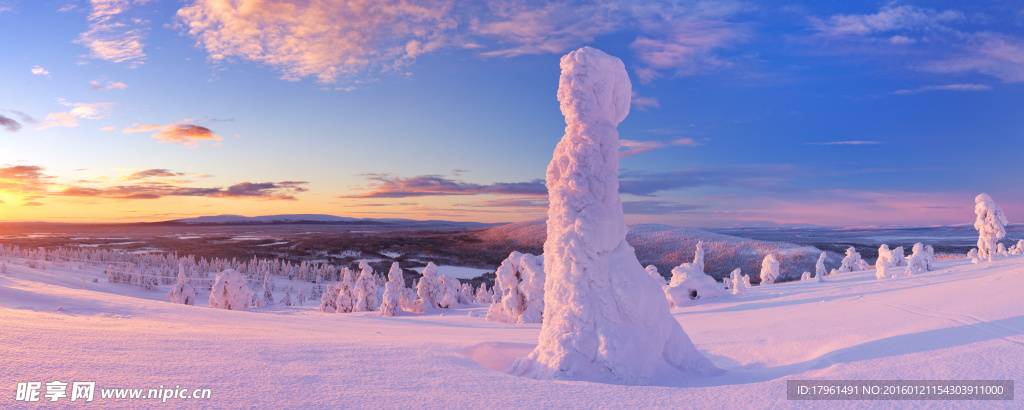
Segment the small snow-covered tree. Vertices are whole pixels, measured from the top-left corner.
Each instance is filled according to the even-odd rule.
[[[296,296],[297,302],[299,306],[303,306],[305,301],[306,301],[306,297],[304,289],[300,288],[299,288]]]
[[[746,284],[741,273],[741,269],[737,268],[731,272],[730,277],[730,287],[733,295],[745,295],[748,293]]]
[[[905,266],[906,262],[906,257],[905,252],[903,246],[895,247],[891,252],[893,264],[892,266]]]
[[[750,278],[750,276],[745,274],[743,275],[742,276],[742,280],[745,288],[751,288],[752,286]]]
[[[761,285],[773,284],[779,275],[779,263],[772,253],[770,253],[763,259],[760,273]]]
[[[976,218],[974,226],[979,233],[978,246],[979,258],[984,259],[993,260],[997,241],[1006,235],[1005,227],[1009,223],[1002,210],[992,199],[988,194],[982,193],[975,198],[976,204],[975,208]]]
[[[263,297],[260,306],[273,306],[275,303],[274,297],[272,293],[273,285],[272,279],[270,277],[270,273],[269,271],[264,275],[263,286]]]
[[[167,296],[172,303],[177,303],[189,305],[194,305],[196,297],[194,289],[188,282],[183,266],[179,263],[178,280]]]
[[[882,244],[878,250],[878,256],[875,264],[877,269],[878,265],[894,266],[894,257],[893,253],[889,248],[887,244]]]
[[[667,284],[668,282],[658,271],[657,267],[652,264],[646,267],[645,269],[651,276],[653,278],[657,280],[659,284],[663,286]]]
[[[811,279],[811,273],[808,271],[804,271],[801,276],[801,281],[807,281]]]
[[[489,304],[493,303],[493,296],[491,291],[486,288],[486,283],[481,283],[479,287],[476,292],[476,303]]]
[[[997,247],[996,255],[1002,257],[1008,257],[1009,255],[1007,250],[1004,244],[1003,243],[999,243],[998,242]]]
[[[866,270],[871,267],[862,259],[860,254],[851,246],[846,250],[846,255],[842,261],[838,272],[842,273]]]
[[[815,268],[815,277],[818,282],[824,282],[824,278],[827,273],[824,263],[826,258],[826,252],[821,252],[821,253],[816,263]]]
[[[726,294],[722,288],[715,279],[704,273],[704,255],[703,242],[699,241],[696,247],[694,259],[692,263],[684,263],[672,269],[672,276],[668,286],[663,288],[671,307],[690,305],[694,299],[709,298],[722,296]]]
[[[356,312],[375,311],[379,308],[380,302],[377,293],[378,286],[372,269],[367,262],[364,261],[359,264],[361,270],[361,274],[354,284],[354,291],[356,299],[355,305],[353,310]]]
[[[340,287],[338,284],[329,284],[326,289],[321,295],[321,302],[319,308],[319,312],[330,313],[338,313],[337,303]]]
[[[393,262],[388,273],[388,282],[386,282],[380,310],[382,316],[396,316],[401,310],[401,303],[404,291],[404,275],[400,267],[398,262]]]
[[[335,285],[336,289],[335,296],[336,297],[335,304],[337,313],[350,313],[354,311],[356,304],[356,292],[353,281],[353,273],[351,269],[347,267],[343,267],[339,274],[339,283]]]
[[[542,319],[544,303],[544,285],[545,277],[543,256],[537,256],[513,251],[501,264],[495,271],[495,296],[486,316],[486,320],[510,323],[541,323]]]
[[[971,262],[975,264],[976,264],[980,262],[979,253],[977,248],[973,248],[968,252],[967,257],[972,259]]]
[[[244,277],[239,273],[233,269],[228,269],[217,274],[209,299],[209,305],[214,308],[232,310],[247,310],[250,302],[250,291],[247,283]]]
[[[279,301],[280,305],[285,306],[294,306],[294,304],[292,300],[290,289],[286,287],[285,289],[283,298]]]
[[[876,266],[876,279],[884,279],[889,277],[890,265],[886,263],[880,258],[876,263],[875,268]]]
[[[416,286],[416,291],[418,298],[416,304],[420,306],[414,309],[421,312],[427,309],[432,308],[436,308],[443,294],[443,290],[441,289],[437,266],[432,262],[428,262],[422,273],[422,276]]]
[[[459,294],[461,288],[461,284],[459,280],[448,275],[441,275],[439,279],[440,295],[441,295],[437,303],[437,307],[442,308],[451,308],[456,306],[458,302]]]
[[[1019,255],[1024,254],[1024,239],[1020,239],[1016,244],[1011,246],[1008,252],[1012,255]]]
[[[905,271],[906,276],[909,276],[931,270],[931,264],[928,253],[925,248],[921,243],[916,243],[913,248],[912,255],[908,260],[907,267]]]

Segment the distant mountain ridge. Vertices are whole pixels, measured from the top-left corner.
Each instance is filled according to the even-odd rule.
[[[225,214],[173,220],[168,222],[184,224],[234,225],[283,224],[343,224],[366,225],[388,225],[415,226],[425,228],[437,228],[441,229],[490,227],[502,224],[495,224],[475,222],[464,222],[437,220],[420,220],[389,218],[356,218],[322,214],[292,214],[270,215],[250,217],[240,215]]]

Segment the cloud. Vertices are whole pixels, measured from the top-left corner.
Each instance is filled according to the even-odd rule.
[[[945,28],[948,23],[961,21],[965,19],[963,12],[952,10],[938,11],[934,9],[905,5],[895,5],[891,3],[882,7],[876,14],[837,14],[825,19],[814,17],[810,18],[812,28],[818,31],[823,35],[835,37],[848,36],[866,36],[879,33],[907,30],[935,30]]]
[[[652,197],[661,192],[705,186],[741,188],[765,192],[787,191],[783,184],[795,178],[799,172],[795,167],[788,165],[747,165],[728,168],[685,169],[663,172],[655,172],[626,170],[619,173],[619,193],[645,197]]]
[[[966,42],[962,38],[958,43],[961,47],[960,51],[954,55],[947,58],[922,63],[917,68],[923,71],[935,73],[965,73],[974,72],[994,77],[1006,83],[1019,83],[1024,82],[1024,39],[1016,37],[986,32],[982,32],[966,36]]]
[[[504,195],[547,196],[547,191],[543,180],[534,180],[529,182],[509,183],[497,183],[486,185],[467,183],[446,178],[436,175],[428,175],[405,178],[394,177],[388,174],[371,174],[366,177],[372,182],[370,191],[358,194],[338,197],[340,198],[400,198],[426,196],[466,195],[491,194]]]
[[[619,157],[624,158],[652,151],[656,149],[665,148],[671,146],[684,146],[695,147],[702,144],[690,138],[682,138],[667,142],[659,141],[638,141],[626,139],[620,139],[619,144],[620,148],[626,148],[622,151],[619,151]]]
[[[134,172],[125,177],[125,179],[133,180],[140,179],[173,177],[178,177],[188,175],[185,173],[177,172],[173,172],[166,169],[148,169]]]
[[[210,59],[216,62],[235,57],[243,58],[272,66],[282,72],[283,78],[293,81],[310,75],[325,83],[371,70],[391,71],[402,69],[422,54],[436,50],[447,43],[442,34],[456,26],[457,20],[450,14],[454,0],[428,0],[413,2],[401,0],[355,0],[303,2],[297,3],[278,1],[244,2],[225,0],[197,0],[177,11],[177,19],[207,52]]]
[[[35,65],[31,70],[32,74],[37,75],[45,76],[49,76],[51,74],[47,70],[42,67],[38,65]]]
[[[79,125],[79,119],[74,115],[67,112],[63,112],[59,113],[51,113],[47,115],[40,126],[35,129],[40,130],[55,127],[75,127]]]
[[[15,120],[2,115],[0,115],[0,127],[6,128],[8,131],[15,132],[21,129],[22,124]]]
[[[639,215],[662,215],[682,213],[699,209],[709,208],[709,205],[692,205],[673,202],[669,201],[653,200],[644,200],[640,201],[622,201],[624,214]]]
[[[549,205],[547,199],[523,198],[502,198],[500,199],[477,201],[470,203],[460,203],[454,204],[454,206],[469,207],[478,207],[493,208],[497,207],[508,208],[547,208]]]
[[[903,89],[893,92],[893,94],[902,95],[907,95],[921,93],[931,91],[987,91],[993,89],[989,86],[980,84],[949,84],[947,85],[933,85],[920,87],[912,89]]]
[[[114,103],[70,103],[63,99],[58,99],[61,105],[72,107],[68,112],[52,113],[48,114],[41,124],[36,130],[40,130],[55,127],[75,127],[79,125],[79,119],[88,119],[93,120],[106,118]]]
[[[149,22],[138,19],[119,18],[129,9],[130,0],[91,0],[91,9],[87,19],[89,23],[87,31],[80,34],[75,42],[86,46],[91,52],[90,57],[118,63],[128,63],[129,67],[136,67],[142,64],[145,58],[143,41],[148,31],[144,25]],[[134,3],[144,3],[144,1],[137,1]]]
[[[102,131],[113,131],[117,128],[115,126],[111,125],[107,126],[105,126],[100,128],[99,130]]]
[[[116,89],[121,90],[128,88],[126,84],[122,82],[114,82],[103,79],[107,82],[105,84],[100,80],[96,80],[90,81],[88,89],[98,91],[101,90],[112,90]]]
[[[53,178],[43,173],[43,168],[38,166],[24,165],[10,166],[0,167],[0,191],[19,193],[27,193],[44,191],[49,184],[48,180]]]
[[[127,128],[122,132],[127,133],[149,132],[156,131],[151,137],[162,143],[178,143],[187,146],[194,146],[204,141],[217,141],[222,140],[221,136],[217,135],[210,129],[202,126],[190,124],[150,125],[140,125],[136,124],[132,127]]]
[[[684,76],[717,71],[732,66],[731,62],[716,55],[714,51],[746,39],[748,35],[742,26],[722,21],[711,21],[682,18],[656,33],[638,36],[629,46],[642,65],[635,70],[641,82],[648,83],[659,77],[663,71],[670,71],[676,76]]]
[[[882,144],[882,141],[854,140],[850,140],[846,141],[839,141],[817,142],[804,142],[804,146],[871,146],[879,144]]]
[[[31,201],[33,202],[28,202],[22,203],[22,206],[43,206],[44,204],[39,202]]]
[[[659,103],[657,99],[653,97],[641,97],[635,90],[632,92],[631,103],[631,108],[633,108],[645,111],[649,108],[654,107],[659,107]]]
[[[426,0],[411,2],[405,0],[267,1],[193,0],[179,10],[176,19],[181,29],[197,40],[197,45],[205,50],[210,60],[217,64],[237,58],[264,64],[278,70],[286,81],[312,77],[322,83],[371,81],[375,74],[386,72],[404,73],[419,56],[447,48],[476,49],[479,56],[487,58],[560,53],[586,45],[601,36],[617,33],[640,34],[633,47],[641,61],[638,72],[646,82],[663,70],[682,75],[716,70],[730,65],[729,61],[715,55],[714,50],[746,37],[746,30],[725,20],[744,8],[734,1],[631,2],[620,0],[567,0],[542,2]]]

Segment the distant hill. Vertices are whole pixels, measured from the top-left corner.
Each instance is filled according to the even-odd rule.
[[[226,214],[222,215],[206,216],[174,220],[168,222],[179,224],[214,225],[247,225],[270,224],[329,224],[390,226],[414,229],[464,229],[495,226],[496,224],[473,222],[463,222],[436,220],[428,220],[424,221],[407,219],[385,218],[380,219],[368,218],[357,218],[320,214],[292,214],[257,216],[252,217]]]
[[[654,264],[664,276],[669,277],[672,268],[684,262],[692,262],[697,241],[704,241],[706,254],[706,273],[718,278],[726,277],[734,268],[741,268],[743,273],[755,278],[759,276],[761,260],[769,253],[773,253],[780,262],[781,277],[788,279],[798,279],[803,271],[814,272],[814,266],[821,250],[812,246],[803,246],[786,242],[756,240],[721,234],[695,228],[683,228],[657,224],[638,224],[629,226],[626,241],[635,248],[638,259],[643,265]],[[513,250],[535,253],[542,252],[546,234],[546,218],[514,223],[481,230],[477,235],[481,240]],[[839,267],[841,256],[833,252],[827,252],[826,266],[830,269]]]

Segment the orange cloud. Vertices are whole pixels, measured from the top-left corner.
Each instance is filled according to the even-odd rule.
[[[117,18],[129,9],[130,0],[91,0],[91,10],[88,16],[89,26],[88,30],[80,35],[76,42],[85,46],[90,49],[92,58],[100,59],[118,63],[128,62],[131,67],[141,65],[145,57],[143,40],[148,29],[143,26],[146,21],[134,19]]]
[[[218,141],[223,139],[221,136],[217,135],[211,130],[205,127],[191,124],[172,124],[163,126],[157,125],[136,125],[133,127],[128,127],[122,132],[131,133],[156,131],[151,137],[162,143],[178,143],[187,146],[194,146],[203,141]]]
[[[339,198],[400,198],[426,196],[468,195],[489,194],[535,196],[547,196],[547,191],[543,180],[536,180],[528,182],[510,183],[496,183],[488,185],[461,182],[435,175],[426,175],[407,178],[399,178],[386,174],[369,174],[366,178],[374,182],[371,190],[360,194],[345,196],[339,196]]]

